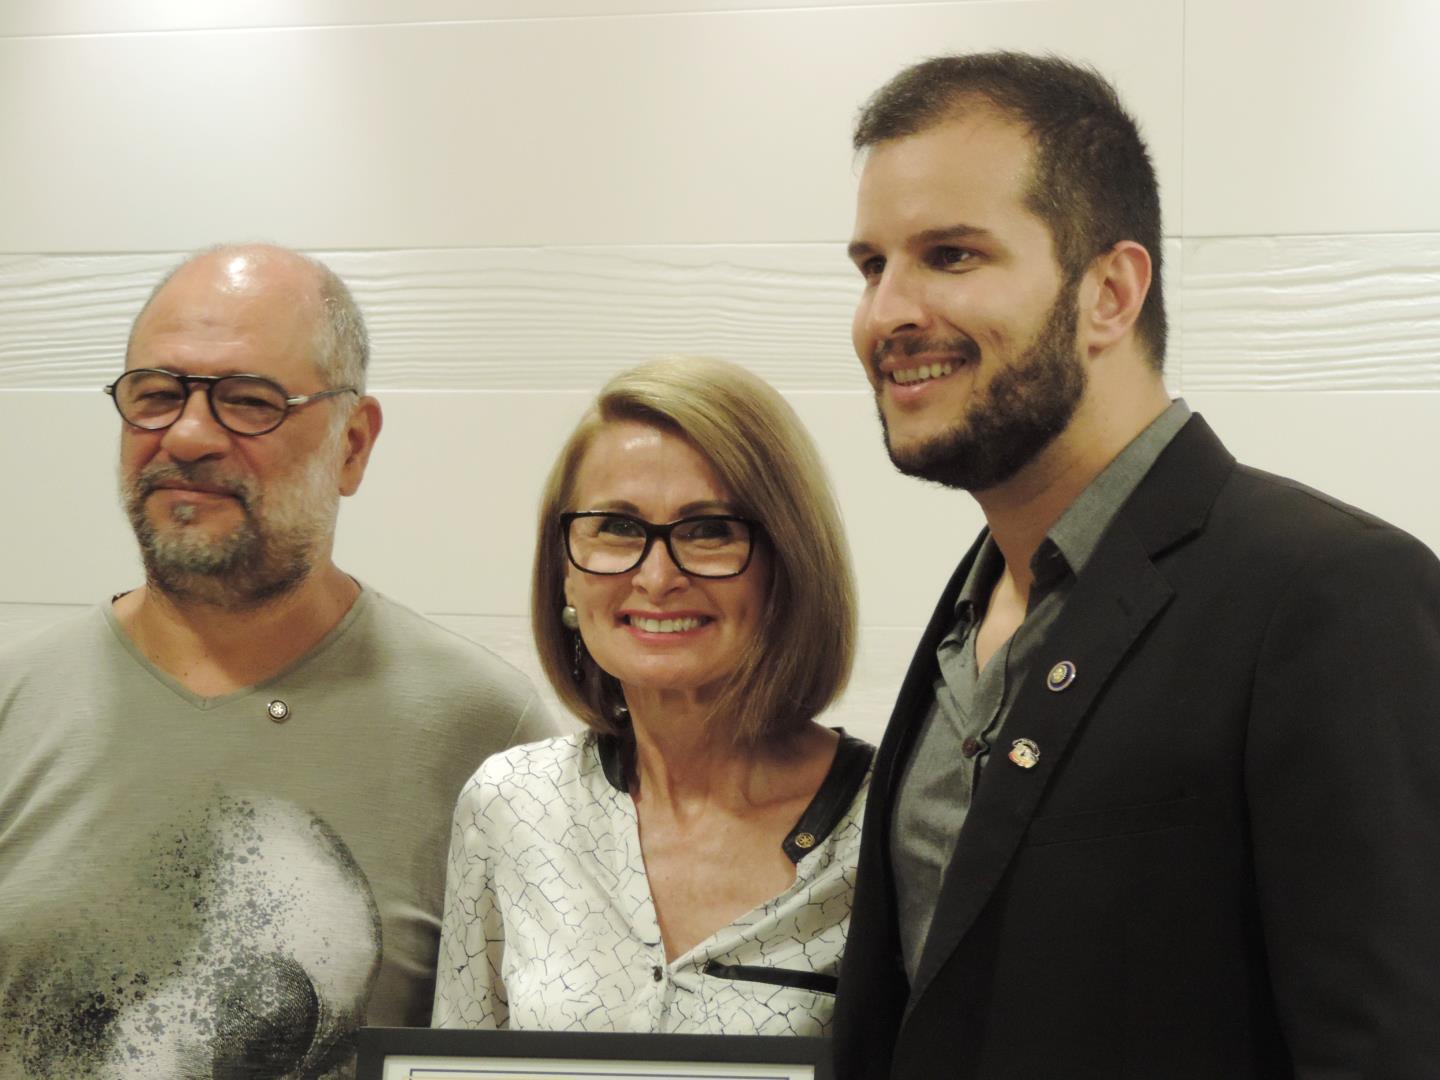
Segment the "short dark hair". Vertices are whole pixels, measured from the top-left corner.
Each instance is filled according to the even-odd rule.
[[[1096,257],[1123,239],[1139,243],[1150,254],[1153,270],[1151,287],[1137,322],[1137,331],[1158,371],[1163,365],[1168,331],[1162,292],[1162,240],[1159,192],[1152,162],[1135,120],[1124,109],[1113,86],[1093,68],[1059,58],[1006,51],[936,57],[906,68],[877,91],[861,109],[852,140],[856,151],[923,132],[974,106],[988,106],[1027,128],[1034,145],[1034,162],[1025,204],[1051,229],[1061,270],[1072,285]]]
[[[768,594],[757,634],[711,707],[711,720],[729,725],[732,742],[749,748],[790,735],[830,705],[842,693],[851,669],[858,629],[855,587],[839,511],[816,446],[792,408],[775,389],[738,364],[696,357],[661,357],[612,377],[560,451],[542,492],[532,584],[532,629],[541,665],[561,702],[592,728],[611,734],[625,733],[616,721],[617,707],[625,702],[618,682],[584,652],[578,657],[584,679],[574,680],[575,633],[561,621],[567,560],[558,518],[561,512],[586,508],[575,504],[575,480],[595,435],[608,424],[636,420],[686,438],[709,463],[736,503],[736,512],[761,521],[772,558]]]

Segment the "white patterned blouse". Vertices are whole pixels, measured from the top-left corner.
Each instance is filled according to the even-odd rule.
[[[460,794],[451,841],[433,1023],[439,1027],[648,1032],[828,1035],[839,965],[850,915],[871,746],[843,734],[833,766],[783,846],[796,866],[796,879],[784,892],[667,963],[642,858],[635,808],[626,786],[618,739],[584,732],[513,748],[488,759]]]

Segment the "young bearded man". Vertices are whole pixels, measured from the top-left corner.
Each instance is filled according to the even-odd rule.
[[[1432,914],[1440,878],[1440,565],[1426,546],[1383,522],[1298,484],[1236,464],[1203,420],[1165,393],[1159,197],[1147,150],[1109,85],[1092,71],[1056,59],[1004,53],[938,58],[902,72],[867,103],[854,139],[864,161],[851,255],[864,280],[853,339],[874,389],[891,458],[903,472],[972,493],[988,523],[946,587],[909,670],[877,759],[836,1018],[835,1062],[841,1080],[952,1077],[998,1080],[1137,1080],[1440,1077],[1440,925]]]

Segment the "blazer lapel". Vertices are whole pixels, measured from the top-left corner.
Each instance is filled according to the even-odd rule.
[[[939,674],[937,652],[938,644],[954,626],[956,600],[988,532],[982,530],[952,576],[934,610],[910,663],[900,689],[878,753],[871,789],[871,801],[895,788],[934,693],[934,683]],[[888,851],[888,818],[885,824]]]
[[[935,648],[954,623],[954,602],[980,547],[976,541],[943,592],[912,659],[876,755],[861,837],[860,872],[857,876],[850,935],[842,968],[841,991],[836,1004],[837,1032],[843,1030],[844,1052],[862,1064],[852,1066],[865,1076],[887,1074],[894,1036],[899,1028],[908,987],[900,956],[890,844],[893,795],[933,694],[934,681],[938,674]]]
[[[1151,561],[1153,555],[1196,533],[1235,462],[1197,415],[1177,435],[1107,531],[1079,579],[1014,696],[941,885],[935,913],[911,991],[912,1007],[943,964],[947,961],[995,891],[1019,845],[1049,782],[1064,763],[1065,751],[1094,702],[1139,637],[1170,601],[1173,591]],[[1033,768],[1021,768],[1007,759],[1014,739],[1030,739],[1041,751]],[[1073,665],[1073,681],[1058,693],[1046,684],[1052,667],[1063,660]]]

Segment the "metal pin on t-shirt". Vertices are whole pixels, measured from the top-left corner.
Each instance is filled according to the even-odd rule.
[[[290,712],[289,706],[282,700],[276,699],[269,702],[267,706],[267,713],[271,720],[277,724],[283,723],[288,719]]]

